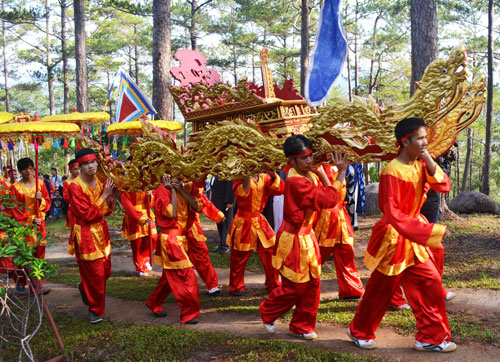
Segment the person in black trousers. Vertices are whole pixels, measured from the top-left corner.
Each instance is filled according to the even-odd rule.
[[[218,233],[220,238],[218,247],[213,252],[228,253],[230,250],[226,243],[226,239],[230,226],[232,223],[233,217],[234,193],[232,187],[234,182],[230,181],[221,181],[215,176],[210,179],[211,201],[218,209],[224,213],[225,220],[217,224]]]

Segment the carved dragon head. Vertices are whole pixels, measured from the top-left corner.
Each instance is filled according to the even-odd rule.
[[[466,85],[464,94],[459,104],[443,118],[428,128],[428,147],[429,152],[434,158],[438,157],[448,151],[454,143],[459,132],[466,128],[478,118],[482,110],[484,104],[486,93],[486,77],[482,75],[473,80],[472,83]]]

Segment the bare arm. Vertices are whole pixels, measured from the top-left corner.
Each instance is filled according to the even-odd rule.
[[[242,184],[244,192],[247,194],[250,192],[251,184],[251,178],[246,178],[243,180],[243,184]]]
[[[176,190],[173,185],[171,181],[170,177],[164,176],[162,176],[162,182],[166,189],[170,190],[170,203],[172,206],[172,217],[176,219],[177,213],[177,196]]]
[[[180,194],[187,202],[190,207],[195,210],[198,211],[198,203],[195,197],[186,191],[183,184],[178,179],[174,179],[173,181],[172,179],[172,185],[176,192]]]
[[[430,176],[434,176],[434,175],[436,171],[436,164],[427,150],[427,149],[423,152],[422,157],[422,159],[426,165],[428,173]]]

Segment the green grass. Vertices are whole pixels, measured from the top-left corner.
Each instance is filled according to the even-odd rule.
[[[496,218],[482,216],[466,218],[446,223],[454,235],[445,241],[445,271],[443,283],[447,287],[459,287],[481,289],[499,289],[500,270],[496,267],[500,266],[500,224]],[[454,340],[458,342],[474,340],[481,343],[496,344],[500,338],[500,323],[489,320],[480,320],[481,314],[473,310],[468,313],[454,311],[447,313]],[[227,286],[223,286],[221,295],[214,297],[208,297],[205,292],[205,286],[200,284],[200,303],[202,309],[214,308],[218,311],[254,315],[258,318],[259,304],[268,294],[263,290],[247,290],[241,299],[228,296]],[[107,294],[126,300],[146,300],[157,284],[158,278],[154,277],[138,278],[129,273],[112,273],[107,285]],[[304,360],[302,355],[298,352],[287,359],[288,349],[282,346],[277,348],[272,342],[266,341],[257,342],[272,345],[271,350],[264,351],[258,348],[254,351],[247,351],[248,355],[237,349],[232,355],[232,349],[225,349],[236,339],[226,336],[221,339],[223,347],[214,350],[214,355],[223,360],[254,361],[267,360],[271,361],[284,359],[288,361]],[[317,318],[319,323],[330,323],[345,326],[352,320],[357,307],[357,302],[341,302],[329,299],[321,301]],[[415,320],[411,311],[387,312],[380,326],[394,328],[399,333],[410,335],[416,332]],[[77,267],[61,266],[51,280],[57,282],[73,285],[80,279]],[[123,358],[127,360],[136,359],[135,352],[119,352],[123,354],[113,351],[118,348],[117,337],[122,338],[121,331],[116,338],[104,334],[98,338],[110,338],[109,344],[112,351],[110,359]],[[229,254],[209,253],[214,267],[229,269]],[[247,270],[263,272],[261,263],[257,253],[252,253],[247,266]],[[323,279],[337,279],[331,259],[324,268]],[[195,347],[193,354],[201,360],[208,360],[211,355],[202,348]],[[182,360],[182,356],[161,350],[160,355],[165,353],[165,360]],[[337,360],[321,355],[311,355],[310,360]],[[150,332],[164,337],[169,333],[180,334],[174,328],[174,332],[168,332],[163,330]],[[291,311],[280,319],[286,322],[291,319]],[[212,238],[209,247],[210,251],[216,247]],[[175,303],[174,297],[170,296],[166,302]],[[253,344],[247,340],[241,341],[236,344]],[[82,354],[73,354],[73,358],[78,359]],[[206,337],[210,346],[213,337]],[[87,348],[94,348],[91,343]],[[120,324],[114,328],[122,328]],[[77,351],[84,347],[78,346]],[[212,344],[218,345],[219,341]]]
[[[64,216],[57,220],[50,219],[46,221],[46,229],[48,233],[69,233],[69,228],[65,226],[65,216]],[[116,210],[109,216],[105,218],[109,227],[117,228],[121,228],[123,217],[123,210]]]
[[[452,234],[452,238],[448,239],[443,242],[445,249],[445,270],[443,278],[444,285],[448,287],[457,287],[481,289],[500,289],[500,223],[498,217],[484,216],[477,216],[463,217],[458,220],[454,220],[446,223],[448,228]]]
[[[119,272],[113,272],[106,284],[106,293],[111,296],[125,300],[145,301],[157,286],[159,277],[144,277],[138,278],[133,273]],[[266,290],[258,291],[249,290],[245,292],[244,296],[240,298],[235,298],[229,295],[226,288],[219,296],[214,297],[208,296],[205,292],[205,286],[199,283],[200,299],[200,304],[203,309],[216,308],[220,311],[230,311],[246,313],[251,313],[258,312],[259,303],[267,296]],[[74,286],[81,280],[77,266],[59,266],[50,281],[58,283],[62,283],[70,286]],[[167,298],[166,302],[175,303],[175,298],[171,295]]]
[[[452,316],[448,316],[450,326],[452,333],[464,339],[475,339],[487,343],[492,344],[496,343],[498,346],[500,339],[500,322],[497,322],[497,332],[491,329],[484,323],[477,320],[477,315],[472,314],[475,312],[471,312],[467,313],[458,313]]]
[[[230,265],[230,253],[224,254],[214,253],[210,253],[210,257],[213,267],[225,269],[229,269]],[[246,270],[253,272],[263,273],[264,271],[261,261],[256,251],[253,251],[248,261],[246,266]],[[210,246],[208,250],[211,250]]]
[[[236,337],[225,334],[207,333],[189,329],[166,326],[131,325],[132,324],[103,322],[94,326],[85,321],[69,317],[59,313],[52,313],[65,344],[67,360],[110,361],[145,361],[156,360],[171,361],[198,360],[202,361],[216,359],[220,361],[358,361],[379,361],[380,359],[372,357],[359,357],[344,353],[338,353],[327,349],[301,345],[291,342]],[[52,331],[45,320],[42,328],[29,344],[33,352],[36,360],[46,360],[61,354]],[[2,350],[2,360],[16,360],[18,350],[12,346],[6,345]]]

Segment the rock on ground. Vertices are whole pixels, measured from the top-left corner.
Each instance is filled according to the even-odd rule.
[[[449,208],[456,213],[477,213],[496,214],[500,214],[500,205],[496,202],[490,197],[482,193],[473,191],[467,191],[459,193],[455,198],[453,198],[449,204]]]

